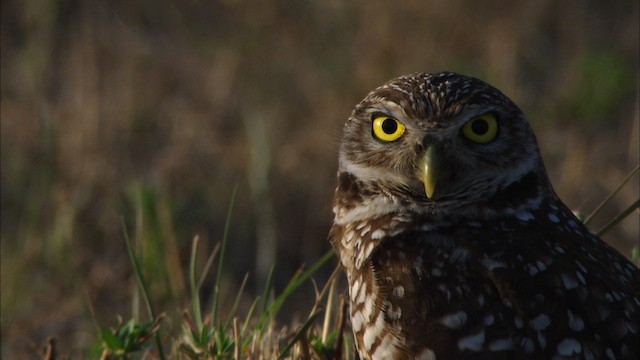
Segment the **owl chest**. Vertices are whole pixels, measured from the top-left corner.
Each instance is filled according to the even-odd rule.
[[[484,288],[475,270],[469,264],[469,250],[456,244],[454,240],[445,234],[410,230],[395,232],[384,231],[382,238],[365,236],[374,231],[370,230],[363,236],[356,232],[350,236],[346,231],[337,249],[348,278],[351,322],[360,356],[364,359],[402,359],[429,358],[443,351],[443,345],[460,342],[463,346],[475,339],[473,334],[460,327],[466,319],[481,322],[477,314],[483,311],[483,306],[497,295],[493,290]]]
[[[466,281],[466,277],[460,276],[458,280],[459,289],[444,287],[448,280],[444,273],[449,265],[452,254],[460,258],[454,261],[463,261],[465,256],[463,250],[453,251],[448,246],[449,240],[445,238],[432,238],[428,240],[414,237],[415,233],[406,230],[398,231],[397,223],[392,232],[387,227],[377,227],[358,224],[346,229],[339,241],[334,241],[342,264],[347,274],[351,307],[350,312],[353,331],[361,358],[366,359],[413,359],[419,354],[426,359],[433,355],[429,342],[430,337],[437,337],[439,334],[426,334],[425,326],[429,321],[433,310],[443,306],[447,302],[464,296],[469,290],[464,288],[460,281]],[[422,282],[429,278],[436,279],[431,289],[427,290]],[[428,246],[428,242],[435,242],[437,246]]]
[[[405,303],[405,288],[413,297],[414,288],[408,276],[403,279],[397,278],[388,272],[389,268],[384,266],[380,267],[375,259],[368,258],[364,260],[360,268],[354,268],[348,271],[351,324],[361,359],[414,359],[408,355],[415,352],[411,339],[407,337],[413,327],[423,322],[415,308],[419,303]],[[411,271],[407,269],[406,276]],[[405,271],[399,268],[399,272]]]
[[[380,280],[386,271],[377,268],[372,257],[379,252],[383,240],[397,235],[408,220],[400,217],[353,223],[340,227],[334,227],[332,241],[347,276],[350,301],[351,323],[360,357],[364,359],[403,359],[407,348],[404,340],[402,327],[400,322],[394,321],[399,319],[399,309],[391,303],[389,291]],[[401,295],[402,290],[400,286],[396,291],[396,295]]]

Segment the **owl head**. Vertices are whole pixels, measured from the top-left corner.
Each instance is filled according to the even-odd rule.
[[[378,197],[387,207],[400,206],[414,207],[417,211],[457,208],[483,203],[485,208],[497,195],[509,201],[509,188],[522,181],[535,182],[545,181],[543,167],[535,137],[522,112],[510,99],[493,87],[477,79],[449,72],[433,74],[419,73],[394,79],[371,92],[357,105],[345,125],[339,160],[339,187],[346,193]]]

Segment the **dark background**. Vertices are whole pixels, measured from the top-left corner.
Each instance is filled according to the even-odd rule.
[[[256,0],[178,1],[3,0],[1,4],[1,287],[2,357],[12,358],[51,335],[58,337],[62,354],[82,355],[97,338],[88,303],[93,305],[99,326],[115,326],[116,316],[131,317],[134,281],[125,246],[123,224],[136,242],[157,308],[176,314],[187,305],[186,272],[192,237],[198,233],[202,242],[200,264],[221,237],[233,189],[237,187],[224,274],[224,288],[231,301],[245,272],[251,273],[245,306],[262,290],[270,265],[276,264],[275,286],[278,291],[301,265],[314,262],[329,249],[326,237],[332,220],[331,203],[341,128],[353,107],[371,89],[398,75],[420,71],[452,70],[480,78],[496,86],[518,103],[533,124],[555,189],[571,208],[589,213],[638,163],[638,108],[639,18],[638,1],[385,1],[260,1]],[[628,257],[639,236],[637,212],[604,237]],[[596,230],[638,198],[637,175],[589,226]],[[310,284],[292,302],[283,321],[291,321],[314,300]],[[316,275],[320,285],[332,268],[329,264]]]

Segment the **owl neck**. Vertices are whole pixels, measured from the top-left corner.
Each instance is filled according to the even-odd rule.
[[[513,216],[523,216],[539,208],[546,199],[547,194],[555,195],[543,167],[527,173],[503,187],[491,190],[491,195],[480,199],[457,199],[438,201],[404,199],[400,196],[393,195],[388,191],[374,183],[366,183],[347,171],[338,173],[338,184],[334,198],[333,209],[335,216],[334,222],[338,225],[345,224],[366,219],[373,219],[385,216],[391,213],[416,215],[427,218],[435,223],[442,221],[448,223],[458,220],[467,220],[479,218],[488,219],[496,219]]]

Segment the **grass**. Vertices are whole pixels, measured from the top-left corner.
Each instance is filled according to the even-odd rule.
[[[226,316],[219,314],[221,297],[230,298],[231,294],[221,294],[221,287],[225,255],[229,240],[229,226],[236,195],[237,187],[232,194],[221,243],[212,250],[201,273],[197,273],[201,239],[197,235],[193,239],[189,264],[190,307],[184,310],[179,318],[169,319],[166,311],[159,313],[154,309],[148,285],[141,268],[139,256],[125,226],[123,226],[125,242],[138,287],[146,308],[148,321],[140,321],[135,315],[125,321],[118,315],[116,325],[111,327],[97,327],[99,343],[96,347],[101,359],[151,357],[160,359],[171,358],[206,359],[239,359],[243,358],[270,359],[300,358],[309,359],[351,359],[352,341],[343,339],[349,334],[345,331],[345,302],[335,291],[337,268],[323,289],[315,292],[315,302],[310,312],[301,324],[297,326],[278,328],[276,320],[279,312],[288,299],[322,267],[334,256],[333,251],[328,252],[308,268],[297,271],[282,292],[274,297],[272,291],[272,270],[268,278],[263,296],[254,299],[248,311],[238,315],[238,306],[242,298],[248,275],[244,279]],[[208,313],[201,303],[203,282],[212,266],[217,258],[217,269],[211,297],[212,302]],[[170,322],[182,323],[178,331],[164,330],[163,324]],[[324,312],[324,320],[320,326],[316,321]],[[48,345],[55,354],[55,342]],[[42,354],[43,358],[50,356],[51,352]],[[339,302],[339,306],[332,305]]]
[[[583,223],[587,226],[590,222],[612,198],[623,188],[626,183],[638,173],[640,166],[638,166],[628,175],[623,179],[619,186],[614,189],[594,210],[589,216],[584,219]],[[618,224],[633,212],[637,210],[640,206],[640,199],[638,199],[628,207],[619,214],[612,219],[600,230],[595,233],[601,237],[607,232]],[[633,249],[637,249],[637,247]]]

